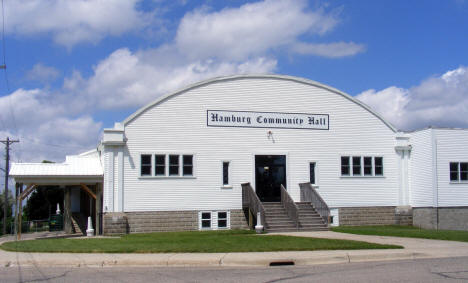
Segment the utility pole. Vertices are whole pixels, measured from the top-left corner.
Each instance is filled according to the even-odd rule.
[[[10,144],[12,144],[16,142],[19,142],[19,140],[10,140],[8,136],[6,140],[0,140],[1,143],[5,144],[6,157],[5,162],[6,160],[5,167],[5,179],[4,200],[4,207],[3,228],[3,233],[5,236],[6,232],[6,228],[7,226],[6,219],[7,221],[8,204],[8,188],[9,168],[9,163],[10,155],[9,157]]]

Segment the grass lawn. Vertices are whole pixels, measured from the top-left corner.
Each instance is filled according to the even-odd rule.
[[[410,226],[404,226],[391,225],[387,226],[352,226],[336,227],[332,228],[332,231],[339,232],[355,234],[366,235],[394,236],[399,237],[422,238],[429,239],[448,240],[457,241],[468,242],[468,231],[442,230],[435,230],[421,229],[416,227]]]
[[[382,245],[364,242],[343,240],[310,238],[273,235],[256,235],[253,231],[243,230],[229,230],[225,231],[203,231],[131,234],[118,238],[72,239],[50,239],[32,240],[4,243],[0,248],[9,251],[32,252],[61,252],[84,253],[161,253],[184,252],[192,253],[247,252],[288,251],[335,250],[370,249],[381,249],[402,248],[401,246],[391,245]]]

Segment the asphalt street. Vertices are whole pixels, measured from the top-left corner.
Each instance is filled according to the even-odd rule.
[[[149,267],[71,267],[13,266],[0,268],[0,282],[134,282],[468,282],[468,257],[459,257],[457,258],[428,259],[382,262],[371,262],[340,264],[319,265],[305,267],[285,266],[254,268],[229,268],[219,267],[215,268]]]

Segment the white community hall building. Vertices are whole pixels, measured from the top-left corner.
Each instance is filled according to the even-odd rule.
[[[98,234],[115,234],[158,231],[236,229],[262,225],[266,231],[321,230],[330,225],[379,225],[388,224],[411,225],[426,228],[468,230],[468,129],[432,128],[411,132],[399,131],[377,113],[358,100],[334,88],[306,79],[277,75],[236,75],[203,81],[158,98],[112,128],[104,130],[103,138],[95,150],[76,156],[68,156],[62,164],[13,163],[10,174],[17,184],[28,192],[41,185],[56,185],[64,189],[65,230],[70,234],[80,228],[74,223],[91,216]]]

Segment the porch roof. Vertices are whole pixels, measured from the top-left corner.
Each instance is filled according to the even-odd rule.
[[[98,152],[95,150],[78,155],[66,156],[65,162],[61,163],[12,163],[10,172],[10,176],[14,178],[16,182],[27,183],[68,183],[71,181],[74,183],[82,181],[85,182],[91,182],[102,181],[103,174],[103,170]]]

